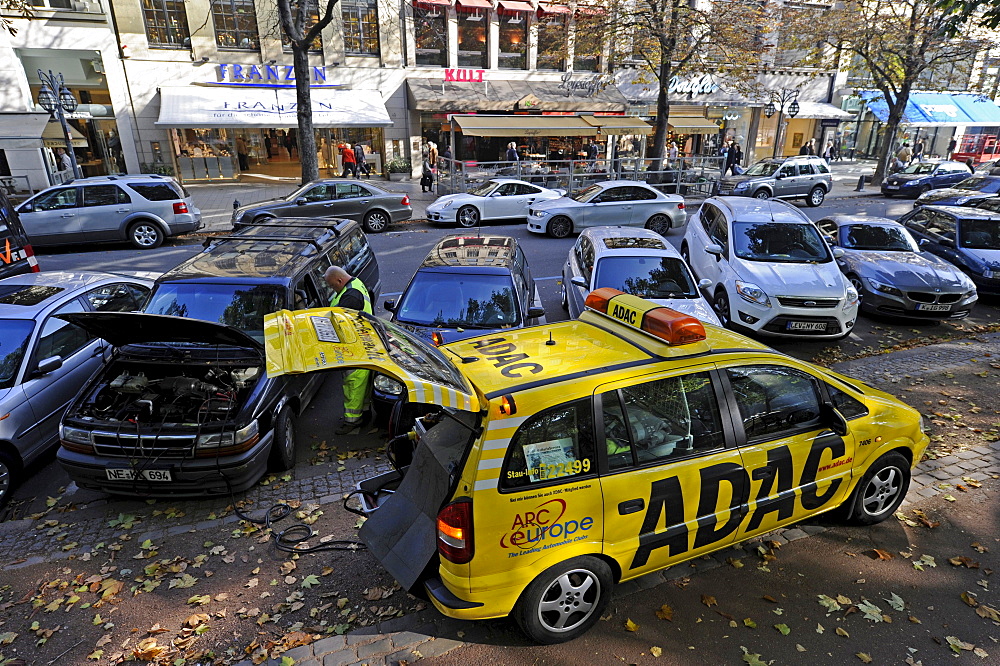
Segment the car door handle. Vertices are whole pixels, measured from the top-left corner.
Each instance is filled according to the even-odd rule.
[[[644,506],[644,500],[641,498],[620,502],[618,506],[618,511],[620,515],[626,515],[643,510]]]
[[[106,348],[102,345],[95,348],[91,355],[93,357],[95,357],[103,354]]]
[[[751,476],[753,480],[764,480],[773,477],[775,473],[775,467],[768,465],[754,469]]]
[[[119,213],[126,213],[130,211],[127,209],[117,209],[116,212]]]
[[[324,207],[331,207],[336,205],[336,202],[333,202],[325,204],[324,203]]]
[[[527,203],[530,204],[534,203],[535,199],[533,198],[529,198],[528,200],[527,198]]]
[[[62,213],[60,217],[65,218],[75,217],[75,214],[69,213]]]

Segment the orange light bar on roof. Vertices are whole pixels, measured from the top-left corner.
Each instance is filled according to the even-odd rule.
[[[587,308],[600,313],[616,321],[656,337],[673,346],[685,345],[705,340],[706,334],[702,322],[693,317],[662,306],[658,306],[638,297],[632,296],[613,288],[600,288],[590,293],[584,302]]]

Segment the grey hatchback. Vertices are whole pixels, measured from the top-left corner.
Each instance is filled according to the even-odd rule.
[[[338,179],[322,179],[308,183],[285,197],[236,207],[232,215],[233,228],[237,229],[277,217],[318,218],[344,218],[361,222],[365,231],[372,233],[382,232],[390,223],[411,219],[412,213],[409,198],[406,194],[393,193],[366,182]]]
[[[7,501],[14,484],[23,470],[58,442],[58,425],[64,409],[83,385],[104,364],[104,358],[110,351],[104,341],[88,334],[82,329],[56,317],[62,314],[96,311],[112,312],[137,310],[142,306],[152,285],[152,279],[95,272],[50,272],[19,275],[0,280],[0,414],[5,414],[0,421],[0,506]]]

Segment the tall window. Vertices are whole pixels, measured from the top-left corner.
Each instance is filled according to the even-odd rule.
[[[443,6],[415,4],[413,9],[416,43],[416,63],[420,65],[443,66],[447,65],[447,27],[446,10]]]
[[[576,11],[573,67],[574,71],[598,71],[603,43],[602,42],[603,27],[606,17],[597,7],[578,7]]]
[[[545,12],[540,18],[538,25],[538,43],[537,70],[552,70],[561,71],[565,69],[566,55],[568,47],[568,36],[567,19],[565,14],[557,14]]]
[[[503,11],[499,19],[499,68],[506,69],[527,69],[527,15],[522,12]]]
[[[488,65],[488,27],[489,23],[488,10],[477,8],[471,11],[461,11],[458,15],[458,67],[464,67],[485,69]]]
[[[190,44],[190,37],[185,10],[185,6],[183,0],[142,0],[143,14],[147,38],[150,46],[162,48],[188,48]]]
[[[293,17],[293,21],[299,11],[307,11],[307,16],[304,31],[307,31],[320,20],[319,5],[318,0],[291,0]],[[282,43],[284,51],[291,51],[291,43],[284,30],[278,23],[278,29],[281,35]],[[311,44],[309,50],[317,52],[322,50],[321,35],[317,35]]]
[[[212,4],[217,44],[220,48],[229,49],[238,49],[259,50],[259,37],[253,0],[214,0]]]
[[[342,15],[344,26],[344,32],[345,50],[348,55],[373,56],[379,56],[378,17],[377,13],[376,0],[342,0]]]

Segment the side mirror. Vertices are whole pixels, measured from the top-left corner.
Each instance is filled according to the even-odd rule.
[[[845,255],[845,251],[839,247],[833,247],[832,250],[833,257],[836,259],[840,259]]]
[[[849,432],[847,421],[839,411],[831,404],[825,404],[823,408],[824,412],[824,420],[826,425],[836,434],[842,436],[846,436]]]
[[[918,246],[920,247],[924,247],[931,244],[930,240],[926,238],[920,238],[918,242]]]
[[[33,377],[43,376],[59,369],[63,364],[63,360],[61,356],[52,356],[40,361],[32,374]]]
[[[704,251],[709,254],[714,255],[720,260],[723,255],[723,250],[722,246],[718,244],[713,243],[705,246]]]
[[[300,197],[295,200],[296,205],[297,205],[301,206],[306,204],[308,200],[304,197]]]
[[[532,306],[527,308],[526,317],[529,319],[536,319],[545,316],[545,308],[537,306]]]
[[[496,190],[490,194],[490,197],[499,197],[504,195],[498,190]]]
[[[32,212],[33,210],[33,205],[30,203],[26,203],[16,210],[18,210],[18,212]]]
[[[383,304],[384,310],[391,312],[395,312],[396,306],[397,308],[397,303],[396,299],[386,299]]]
[[[780,180],[784,178],[785,178],[785,174],[779,172],[775,174],[775,180]]]
[[[575,276],[571,278],[571,284],[585,289],[589,289],[587,280],[581,276]]]
[[[706,289],[712,285],[712,280],[708,279],[702,279],[698,281],[697,285],[699,289]]]

